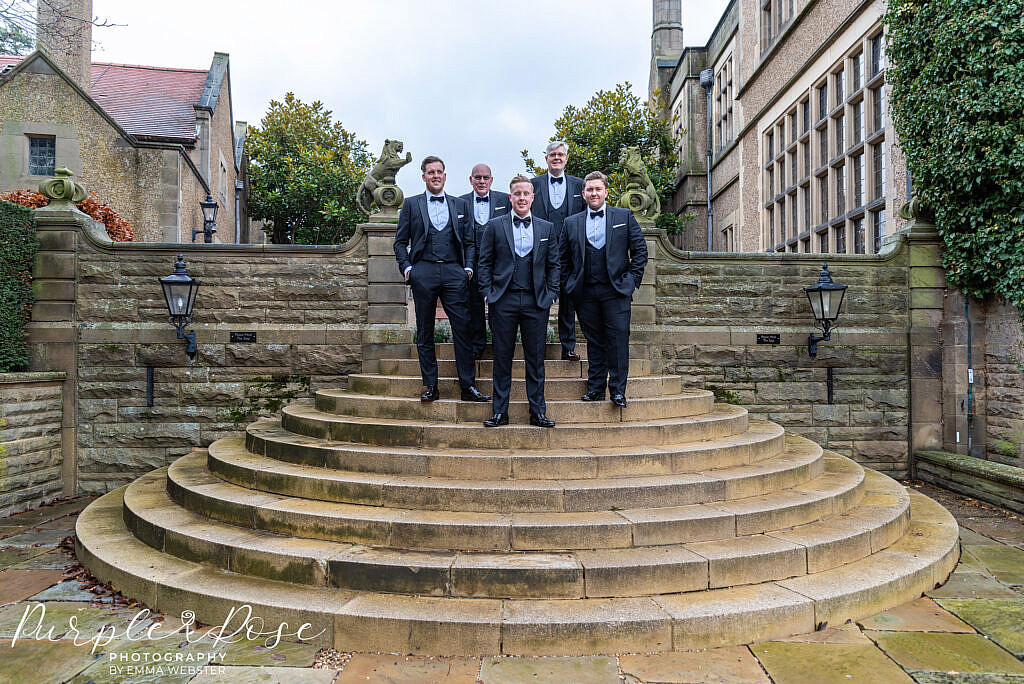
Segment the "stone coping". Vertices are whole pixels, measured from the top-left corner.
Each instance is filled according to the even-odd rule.
[[[985,460],[970,456],[939,451],[917,451],[915,457],[944,467],[956,472],[960,472],[1018,489],[1024,493],[1024,469],[1009,465]]]
[[[21,384],[64,381],[67,377],[67,372],[63,371],[47,371],[45,372],[16,372],[0,373],[0,384]]]

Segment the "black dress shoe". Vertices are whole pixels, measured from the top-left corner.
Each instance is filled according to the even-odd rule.
[[[579,361],[581,358],[581,356],[573,350],[563,350],[561,354],[561,359],[566,360]]]
[[[486,427],[496,427],[510,424],[509,423],[508,413],[494,413],[491,418],[483,421],[483,425]]]
[[[612,403],[621,408],[626,408],[627,404],[626,400],[623,394],[614,394],[611,398]]]
[[[469,386],[471,387],[462,390],[461,395],[461,401],[482,402],[486,402],[491,400],[491,396],[483,394],[474,386]]]
[[[589,391],[581,397],[581,400],[591,402],[599,401],[603,401],[605,397],[605,390],[599,390],[601,391],[594,390],[596,391]]]
[[[531,413],[529,421],[531,425],[546,428],[552,428],[557,424],[552,420],[548,419],[544,414],[537,414]]]
[[[435,386],[427,387],[426,391],[421,395],[421,402],[431,402],[439,399],[439,393],[438,388],[435,384]]]

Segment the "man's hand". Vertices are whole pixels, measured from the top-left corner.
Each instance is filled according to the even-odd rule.
[[[404,274],[404,278],[407,283],[408,283],[411,272],[411,267],[407,267],[405,270]]]
[[[468,268],[464,268],[464,272],[465,271],[467,275],[467,279],[471,279],[473,275],[473,270]]]

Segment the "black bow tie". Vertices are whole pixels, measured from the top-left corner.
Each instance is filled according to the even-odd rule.
[[[513,221],[516,226],[530,225],[531,221],[531,217],[521,218],[517,216],[513,216]]]
[[[440,197],[432,196],[428,199],[432,202],[440,202],[444,201],[444,197]]]
[[[603,218],[604,216],[604,209],[597,211],[591,211],[590,214],[590,218],[599,218],[599,217]]]
[[[477,196],[475,199],[476,202],[489,202],[489,196],[482,196],[484,197]]]
[[[555,177],[556,176],[551,176],[549,177],[550,183],[555,183],[559,184],[563,183],[565,177],[561,176]]]

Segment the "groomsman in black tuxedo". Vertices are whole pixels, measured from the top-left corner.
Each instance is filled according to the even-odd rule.
[[[534,198],[533,185],[525,176],[517,176],[510,182],[511,213],[491,220],[485,227],[478,260],[481,289],[490,307],[493,352],[493,416],[483,423],[488,427],[507,425],[512,366],[517,327],[520,331],[526,370],[526,386],[530,409],[530,425],[553,428],[556,423],[545,416],[544,381],[544,360],[549,309],[558,291],[561,254],[557,232],[551,223],[530,213]]]
[[[538,217],[552,222],[561,240],[564,240],[563,225],[565,219],[584,210],[585,206],[582,194],[583,180],[564,173],[567,162],[567,144],[561,141],[554,141],[547,145],[545,152],[547,172],[531,179],[537,199],[532,213]],[[564,288],[562,288],[563,295],[559,297],[558,312],[558,327],[562,359],[577,360],[581,357],[575,352],[575,314],[573,300],[564,294]]]
[[[400,211],[394,242],[394,249],[399,268],[412,289],[417,325],[417,346],[422,378],[426,389],[420,399],[426,403],[439,399],[437,366],[434,342],[436,305],[439,298],[451,324],[456,363],[461,389],[461,400],[486,402],[491,398],[479,392],[475,386],[475,366],[469,334],[469,280],[473,275],[475,260],[475,233],[469,211],[461,199],[444,193],[446,176],[443,160],[430,155],[420,164],[426,191],[406,199]]]
[[[599,401],[604,399],[607,384],[613,404],[626,407],[625,391],[628,371],[630,319],[632,293],[639,288],[648,257],[646,244],[640,227],[630,209],[606,206],[607,178],[603,173],[594,171],[585,177],[583,193],[589,210],[566,219],[561,253],[563,288],[573,299],[588,346],[589,373],[587,393],[581,398],[585,401]]]
[[[503,192],[491,189],[493,178],[489,166],[481,163],[473,167],[469,178],[473,191],[459,197],[466,203],[473,217],[478,260],[483,229],[487,222],[496,217],[507,215],[510,210],[509,195]],[[483,298],[479,288],[479,269],[475,267],[473,277],[470,281],[470,326],[469,331],[475,360],[481,358],[486,344],[485,310]]]

